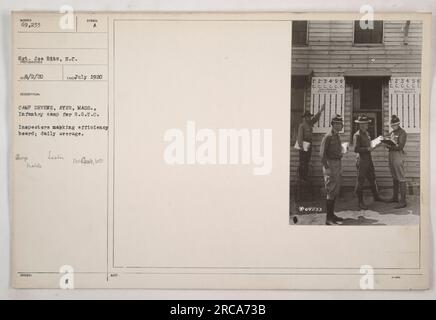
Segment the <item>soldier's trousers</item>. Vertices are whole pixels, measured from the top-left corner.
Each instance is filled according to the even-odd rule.
[[[311,146],[308,151],[304,151],[300,150],[299,153],[299,175],[300,179],[304,179],[304,180],[308,177],[309,167],[311,156]]]
[[[358,172],[357,182],[356,187],[356,191],[357,193],[362,191],[364,186],[365,180],[367,179],[373,189],[376,185],[376,180],[375,171],[372,159],[370,158],[368,159],[358,159],[356,165]]]
[[[391,174],[392,174],[393,180],[396,180],[402,182],[406,181],[404,166],[404,152],[402,151],[390,151],[388,161],[389,159],[389,166]]]
[[[323,165],[323,171],[324,181],[326,193],[326,198],[329,200],[334,200],[339,194],[341,185],[341,181],[342,169],[341,160],[328,160],[328,164],[329,168],[325,169]]]

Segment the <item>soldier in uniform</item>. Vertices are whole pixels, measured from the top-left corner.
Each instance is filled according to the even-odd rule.
[[[404,129],[400,128],[400,119],[396,115],[392,115],[390,123],[393,131],[389,134],[392,141],[396,144],[395,146],[387,145],[387,147],[389,150],[389,166],[393,179],[393,197],[389,202],[399,202],[394,208],[403,208],[407,206],[406,198],[406,194],[407,190],[404,166],[404,149],[407,139],[407,134]],[[399,201],[398,196],[400,190],[401,200]]]
[[[328,133],[323,137],[320,148],[320,155],[323,167],[323,173],[326,192],[326,210],[327,214],[326,221],[326,225],[330,225],[341,224],[342,219],[334,214],[335,200],[339,193],[341,184],[342,164],[341,166],[342,150],[342,145],[339,133],[343,127],[343,120],[340,115],[336,115],[331,122],[332,127]]]
[[[353,135],[354,152],[358,154],[356,166],[357,166],[358,174],[356,188],[356,193],[358,197],[358,204],[360,208],[364,210],[368,209],[363,200],[363,189],[366,178],[369,181],[371,190],[375,201],[386,202],[379,196],[376,181],[375,171],[371,155],[373,149],[371,146],[371,139],[367,130],[371,120],[365,115],[361,115],[355,121],[359,126],[359,130]]]
[[[311,157],[313,127],[315,123],[319,121],[321,114],[325,108],[325,104],[323,104],[321,108],[314,117],[309,111],[305,112],[302,117],[304,121],[299,125],[297,138],[298,144],[300,148],[299,153],[299,176],[300,180],[306,181],[308,176],[309,165]],[[307,142],[310,143],[309,148],[306,152],[303,148],[303,142]]]

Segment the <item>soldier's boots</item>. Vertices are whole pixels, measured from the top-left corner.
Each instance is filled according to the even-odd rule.
[[[338,222],[342,222],[344,219],[340,217],[335,215],[334,213],[335,203],[335,199],[331,200],[333,201],[332,210],[332,216],[334,221]]]
[[[326,220],[326,225],[338,225],[338,223],[337,223],[332,220]]]
[[[407,190],[407,186],[405,181],[401,181],[400,183],[399,181],[399,187],[401,200],[399,202],[394,208],[397,209],[403,208],[407,206],[406,198]]]
[[[363,210],[367,210],[368,208],[363,201],[363,191],[359,190],[360,191],[357,191],[358,200],[358,204],[359,208]]]
[[[334,208],[335,200],[326,199],[326,209],[327,213],[326,218],[326,225],[334,225],[343,224],[340,222],[344,220],[334,214]]]
[[[333,204],[332,200],[328,199],[326,201],[326,225],[336,225],[335,221],[332,219],[331,210]]]
[[[399,181],[397,180],[393,180],[393,194],[392,199],[388,202],[392,203],[396,203],[400,200],[398,200],[399,188]]]

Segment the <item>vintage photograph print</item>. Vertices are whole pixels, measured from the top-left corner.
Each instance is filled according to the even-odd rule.
[[[418,225],[420,218],[420,145],[421,99],[420,90],[422,54],[422,22],[405,20],[347,21],[294,21],[292,27],[292,70],[290,180],[290,225]]]

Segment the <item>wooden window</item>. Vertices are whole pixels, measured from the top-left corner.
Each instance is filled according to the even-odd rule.
[[[337,114],[344,116],[345,86],[345,82],[344,77],[312,77],[311,94],[311,113],[316,114],[324,103],[326,104],[325,110],[321,115],[320,120],[313,126],[314,132],[325,132],[329,131],[331,119]]]
[[[308,25],[307,21],[293,21],[292,24],[292,44],[295,45],[307,45],[307,35]]]
[[[357,44],[381,44],[383,41],[383,21],[373,21],[373,27],[374,28],[362,29],[360,25],[360,21],[355,21],[354,28],[354,43]]]
[[[389,82],[389,120],[392,115],[397,115],[400,119],[401,123],[400,124],[402,128],[411,133],[420,133],[420,118],[421,114],[420,109],[420,78],[416,77],[392,77]]]

